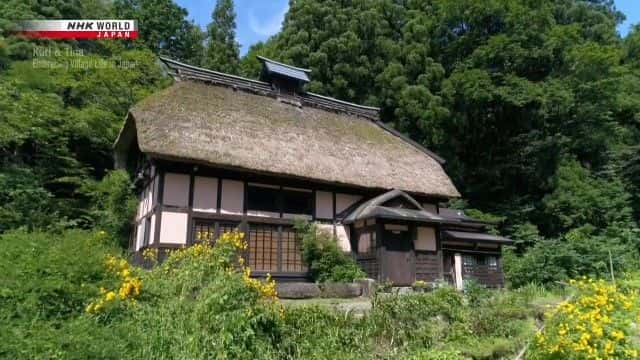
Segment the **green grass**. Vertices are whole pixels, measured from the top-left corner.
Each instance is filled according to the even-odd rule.
[[[556,304],[566,295],[561,291],[529,285],[516,291],[493,291],[474,286],[464,293],[445,288],[421,294],[375,296],[371,298],[284,300],[265,302],[243,283],[241,274],[221,271],[219,263],[227,261],[218,255],[190,256],[168,267],[158,267],[151,271],[136,271],[144,284],[142,294],[134,306],[116,307],[103,314],[93,315],[84,312],[86,305],[100,295],[99,286],[115,286],[104,266],[106,254],[120,254],[114,241],[96,232],[71,231],[57,234],[17,232],[0,235],[0,333],[8,334],[0,344],[0,358],[56,358],[75,359],[98,358],[134,358],[185,359],[201,358],[266,359],[465,359],[485,359],[510,358],[531,339],[547,306]]]

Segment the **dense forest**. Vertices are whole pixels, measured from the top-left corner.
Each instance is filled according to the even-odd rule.
[[[187,19],[187,11],[169,0],[61,1],[11,0],[0,3],[0,231],[18,228],[54,230],[75,227],[105,226],[124,236],[131,205],[127,177],[113,171],[111,146],[131,104],[171,82],[155,58],[158,53],[192,64],[257,78],[259,67],[256,54],[312,69],[311,91],[382,108],[382,119],[447,159],[446,168],[464,197],[450,205],[466,208],[470,214],[499,223],[496,230],[517,240],[516,248],[507,255],[508,278],[515,286],[535,281],[544,283],[583,274],[604,275],[610,252],[615,268],[623,270],[639,264],[640,238],[640,28],[636,26],[624,39],[615,30],[624,17],[609,0],[532,2],[517,0],[431,0],[292,1],[281,31],[264,43],[255,44],[241,59],[235,34],[235,12],[232,1],[218,1],[206,32]],[[61,41],[31,40],[11,35],[16,20],[46,18],[110,18],[137,18],[142,35],[137,41]]]

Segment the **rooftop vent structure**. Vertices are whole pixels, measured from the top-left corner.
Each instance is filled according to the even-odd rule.
[[[261,56],[256,57],[261,61],[263,65],[260,77],[260,80],[270,83],[274,89],[277,89],[280,93],[292,95],[304,92],[303,87],[310,81],[309,74],[311,70],[296,67],[271,60]]]

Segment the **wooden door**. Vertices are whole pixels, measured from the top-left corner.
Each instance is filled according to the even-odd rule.
[[[386,273],[385,279],[392,281],[394,285],[403,286],[409,286],[414,282],[415,278],[414,253],[411,239],[409,231],[394,231],[384,230],[385,247]]]
[[[455,275],[454,258],[454,254],[449,252],[444,251],[443,254],[443,277],[446,282],[452,285],[455,285]]]

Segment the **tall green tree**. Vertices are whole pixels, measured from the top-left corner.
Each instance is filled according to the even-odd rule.
[[[208,26],[208,33],[206,55],[203,65],[210,69],[227,73],[236,74],[239,72],[239,45],[236,39],[235,29],[236,29],[235,13],[232,0],[218,0],[212,14],[212,21]]]
[[[618,231],[635,231],[639,218],[638,193],[640,96],[637,27],[623,40],[615,28],[624,17],[609,0],[528,1],[524,0],[466,0],[396,1],[388,0],[322,1],[300,0],[292,1],[281,32],[254,51],[260,54],[270,54],[281,61],[312,69],[312,80],[307,89],[342,99],[380,107],[383,120],[446,158],[447,171],[472,207],[506,217],[505,228],[507,235],[526,236],[519,243],[518,254],[524,253],[541,239],[578,258],[588,246],[577,246],[580,241],[591,244],[606,236],[612,243],[623,242],[624,236],[608,236]],[[566,253],[557,253],[558,265],[568,264],[563,273],[575,275],[578,262],[561,260]],[[526,261],[545,261],[543,257],[528,257]],[[577,230],[582,236],[567,236]],[[631,206],[636,208],[632,219]]]
[[[129,107],[136,101],[169,83],[170,79],[164,76],[153,53],[144,47],[131,48],[121,41],[63,41],[31,40],[9,34],[3,41],[3,67],[0,72],[0,232],[21,226],[30,229],[94,225],[97,216],[92,211],[92,184],[103,176],[113,166],[112,145]],[[23,2],[0,2],[0,26],[2,30],[11,29],[14,19],[55,18],[97,18],[113,16],[110,7],[92,7],[80,2],[48,2],[50,8],[35,0],[29,7]]]
[[[145,47],[159,54],[197,65],[201,64],[204,53],[204,41],[202,32],[197,25],[187,19],[188,12],[171,0],[114,0],[113,5],[113,11],[117,17],[137,20],[139,29],[139,40],[135,40],[132,44]]]

